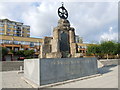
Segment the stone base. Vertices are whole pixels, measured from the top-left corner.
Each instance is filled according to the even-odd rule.
[[[46,54],[46,58],[61,58],[62,56],[61,52],[51,52],[53,53],[48,53]]]
[[[71,56],[76,58],[83,57],[83,54],[81,53],[75,53],[75,55]]]
[[[50,58],[46,59],[25,59],[24,62],[24,77],[30,80],[36,84],[40,86],[42,85],[46,85],[56,83],[65,81],[70,80],[71,80],[87,76],[94,75],[98,73],[97,62],[97,58]]]

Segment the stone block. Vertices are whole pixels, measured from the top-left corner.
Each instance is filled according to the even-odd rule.
[[[75,58],[79,57],[83,57],[83,54],[81,53],[75,53],[74,57],[77,57]]]
[[[53,53],[48,53],[46,54],[46,58],[61,58],[62,56],[63,55],[59,52],[51,52]]]
[[[76,53],[76,43],[71,43],[70,46],[70,54],[74,57]]]
[[[55,39],[52,39],[51,41],[52,47],[52,51],[50,52],[59,52],[60,51],[59,46],[59,40]]]
[[[44,85],[60,82],[64,81],[78,78],[91,75],[97,74],[97,69],[98,71],[97,64],[97,58],[49,58],[47,59],[28,59],[24,60],[24,76],[29,79],[33,82],[39,85]]]
[[[37,84],[40,85],[40,59],[25,59],[24,62],[24,77]]]

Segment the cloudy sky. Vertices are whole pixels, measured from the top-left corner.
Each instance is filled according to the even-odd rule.
[[[102,40],[117,40],[118,38],[118,3],[116,2],[64,2],[64,5],[66,9],[67,9],[69,14],[68,19],[72,25],[70,26],[75,28],[76,35],[78,35],[81,37],[83,37],[83,41],[86,42],[92,43],[101,41]],[[0,19],[9,18],[7,19],[14,20],[19,22],[23,22],[23,23],[31,26],[31,31],[30,33],[31,37],[39,37],[43,38],[45,36],[51,36],[52,34],[53,28],[57,26],[57,23],[59,19],[57,12],[58,7],[62,6],[61,5],[61,2],[49,2],[43,1],[41,2],[1,2],[0,5]]]

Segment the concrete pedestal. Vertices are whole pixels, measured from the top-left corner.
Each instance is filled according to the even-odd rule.
[[[78,78],[91,75],[97,74],[97,59],[95,58],[52,58],[48,59],[25,59],[24,62],[24,77],[30,80],[38,85],[44,85],[60,82],[64,81]]]

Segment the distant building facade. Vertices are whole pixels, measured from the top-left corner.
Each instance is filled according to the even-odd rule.
[[[25,37],[30,37],[30,26],[27,25],[23,25],[23,23],[9,20],[10,19],[0,19],[0,35],[7,35],[12,36]]]
[[[13,58],[12,55],[13,57],[13,53],[11,53],[11,49],[12,50],[16,52],[20,50],[34,50],[35,52],[34,57],[38,57],[40,51],[41,43],[43,42],[41,38],[37,38],[25,37],[12,36],[4,35],[0,35],[1,39],[0,37],[0,47],[4,47],[8,49],[9,52],[7,56],[6,54],[6,60],[11,60],[9,61],[16,60],[17,60],[18,56],[16,55],[15,54]]]
[[[83,43],[83,38],[78,35],[75,36],[76,43]]]

